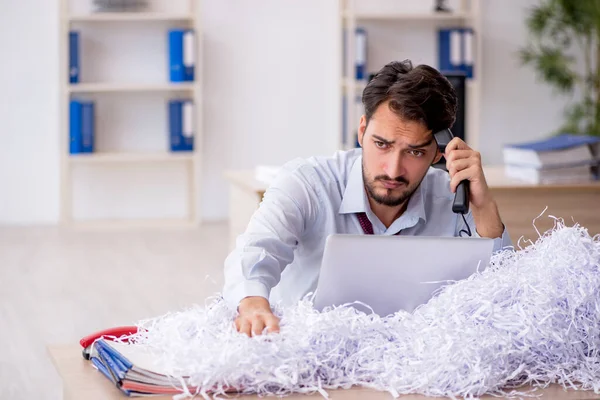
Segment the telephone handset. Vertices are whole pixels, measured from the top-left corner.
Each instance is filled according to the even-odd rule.
[[[463,180],[458,185],[455,194],[454,201],[452,207],[452,211],[455,213],[467,214],[469,210],[469,180]],[[450,129],[444,129],[435,133],[434,136],[440,150],[444,154],[446,147],[453,138],[454,137]]]

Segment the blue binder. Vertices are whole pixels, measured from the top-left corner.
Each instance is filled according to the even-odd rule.
[[[99,372],[121,392],[125,398],[130,397],[150,396],[159,394],[177,396],[185,391],[180,388],[182,382],[175,378],[169,375],[156,373],[143,368],[139,365],[133,364],[132,360],[124,355],[116,348],[114,343],[102,338],[92,344],[89,361],[97,368]],[[194,392],[198,389],[192,385],[189,379],[185,379],[185,384],[190,392]]]
[[[592,145],[600,142],[600,137],[588,135],[579,135],[564,133],[559,135],[540,140],[521,143],[513,143],[505,144],[505,148],[513,148],[538,152],[557,151],[569,149],[575,147],[586,145]]]
[[[195,46],[195,38],[194,31],[189,29],[171,29],[168,34],[169,52],[169,77],[170,81],[175,82],[193,81],[195,73],[195,56],[194,52]]]
[[[463,71],[463,69],[462,29],[456,28],[449,29],[440,29],[438,32],[438,66],[440,71],[447,72]]]
[[[82,115],[81,111],[82,105],[80,101],[71,99],[69,109],[69,150],[71,154],[77,154],[82,152]]]
[[[174,152],[187,151],[193,151],[194,145],[194,136],[193,113],[194,106],[192,100],[178,99],[169,101],[169,142],[170,150]]]
[[[82,153],[94,153],[95,121],[95,117],[94,113],[95,109],[94,102],[91,101],[81,102],[81,138],[82,144],[81,149]]]
[[[193,30],[185,30],[183,37],[183,57],[184,77],[185,81],[194,81],[195,71],[195,34]]]
[[[181,105],[182,105],[180,100],[170,100],[168,106],[169,133],[169,144],[171,151],[177,151],[181,145],[181,141],[179,132],[181,131]]]
[[[182,123],[181,137],[182,145],[182,151],[193,151],[194,147],[194,136],[195,132],[194,119],[194,104],[192,100],[182,100],[182,111],[181,115]]]
[[[185,73],[183,65],[183,35],[184,31],[180,29],[173,30],[170,30],[168,39],[169,43],[169,71],[170,81],[175,82],[181,82],[185,81]]]
[[[450,29],[440,29],[438,32],[438,67],[440,71],[451,71],[452,67],[450,63]]]
[[[367,50],[367,34],[365,28],[356,28],[355,35],[356,50],[355,53],[356,80],[362,80],[366,79],[367,71],[366,73]]]
[[[467,78],[473,78],[474,51],[474,30],[470,28],[462,29],[462,69],[465,73]]]
[[[69,34],[69,83],[78,83],[80,70],[79,65],[79,33],[76,31],[70,31]]]
[[[95,354],[89,359],[103,375],[115,385],[127,396],[131,396],[132,392],[121,387],[121,383],[127,378],[127,374],[134,368],[133,364],[126,358],[105,343],[104,339],[100,339],[94,343]]]
[[[69,117],[70,154],[90,153],[94,152],[95,132],[95,105],[93,101],[85,101],[74,99],[70,101]]]

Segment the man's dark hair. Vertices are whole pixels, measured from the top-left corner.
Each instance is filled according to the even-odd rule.
[[[365,110],[367,125],[379,105],[389,100],[389,108],[403,119],[421,122],[434,132],[450,127],[455,123],[457,107],[457,96],[456,91],[448,79],[437,70],[427,65],[419,65],[413,68],[411,60],[390,62],[386,65],[372,77],[363,92],[362,99]]]

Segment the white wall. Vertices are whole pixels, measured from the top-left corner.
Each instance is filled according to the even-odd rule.
[[[59,112],[58,103],[58,11],[57,1],[35,0],[24,0],[17,2],[0,0],[0,223],[53,223],[58,217],[59,171],[58,135]]]
[[[227,211],[227,186],[222,176],[224,169],[252,167],[258,163],[279,164],[293,157],[315,154],[328,154],[335,149],[338,129],[338,78],[336,66],[338,26],[336,0],[203,0],[204,46],[204,145],[202,215],[207,219],[225,219]],[[58,220],[59,169],[58,25],[58,0],[21,0],[17,2],[0,1],[0,111],[0,223],[52,223]],[[536,1],[484,0],[484,66],[481,149],[486,163],[500,163],[502,143],[541,137],[557,126],[565,99],[556,99],[547,87],[535,83],[533,71],[518,66],[514,53],[522,42],[525,32],[523,25],[524,11]],[[93,195],[87,192],[80,209],[80,213],[94,213],[90,207]],[[431,43],[408,42],[410,49],[429,48]],[[113,182],[117,193],[126,188],[126,183]],[[416,53],[410,57],[420,61],[426,57]],[[416,34],[402,38],[418,41]],[[172,205],[179,205],[180,198],[172,198]],[[167,207],[165,212],[173,214],[174,209]]]
[[[527,36],[524,21],[528,11],[533,5],[538,4],[539,0],[483,0],[483,66],[481,132],[480,150],[484,161],[493,164],[498,164],[502,162],[501,146],[506,143],[520,142],[527,140],[535,140],[546,136],[561,125],[562,110],[568,98],[554,95],[548,86],[536,81],[535,74],[531,67],[520,67],[516,53]]]
[[[230,168],[250,168],[258,164],[280,164],[293,157],[332,153],[337,145],[338,119],[338,91],[340,78],[334,61],[337,50],[336,2],[319,0],[204,0],[205,56],[204,73],[205,93],[205,142],[204,185],[207,195],[202,197],[204,214],[207,218],[227,217],[227,186],[222,175],[223,170]]]

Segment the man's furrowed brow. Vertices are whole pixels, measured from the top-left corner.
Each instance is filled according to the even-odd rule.
[[[433,142],[434,138],[432,136],[430,139],[425,142],[418,144],[414,145],[410,145],[409,143],[408,147],[412,149],[418,149],[423,148],[428,146]]]
[[[377,135],[373,135],[373,138],[386,144],[389,145],[393,144],[396,141],[390,141],[383,138]]]

